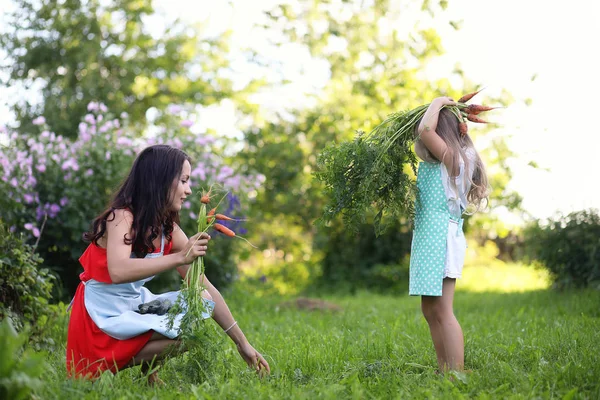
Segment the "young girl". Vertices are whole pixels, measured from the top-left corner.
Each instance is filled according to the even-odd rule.
[[[415,146],[416,153],[424,161],[419,164],[417,180],[418,193],[415,205],[415,219],[410,262],[410,272],[409,295],[421,295],[422,311],[427,321],[435,348],[440,371],[455,370],[462,371],[464,366],[464,342],[462,330],[453,312],[453,300],[456,279],[461,277],[466,249],[466,242],[462,229],[462,215],[469,205],[477,210],[488,197],[488,185],[484,166],[468,134],[460,134],[459,121],[450,110],[442,107],[457,105],[451,98],[441,97],[432,101],[417,128],[419,136]]]
[[[70,375],[96,378],[105,370],[116,372],[121,369],[142,364],[142,371],[147,371],[151,362],[161,360],[168,352],[168,347],[177,343],[177,333],[182,314],[176,318],[173,329],[167,329],[167,314],[139,313],[139,305],[155,300],[175,302],[179,292],[171,292],[156,296],[142,286],[157,274],[175,268],[184,279],[188,267],[197,257],[205,255],[210,236],[205,233],[193,235],[189,240],[179,226],[179,212],[185,199],[192,194],[190,187],[191,166],[189,157],[179,149],[164,145],[155,145],[147,148],[140,153],[109,207],[93,221],[92,229],[83,236],[90,244],[79,260],[85,270],[80,275],[81,282],[73,299],[67,339],[67,368]],[[242,359],[258,371],[270,371],[268,363],[248,342],[218,290],[204,277],[205,290],[201,293],[208,310],[214,310],[212,316],[235,343]],[[149,383],[158,382],[156,372],[148,376]],[[211,317],[207,312],[204,318]]]

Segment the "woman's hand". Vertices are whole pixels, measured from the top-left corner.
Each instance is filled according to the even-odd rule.
[[[191,237],[183,248],[180,252],[182,259],[182,265],[187,265],[192,263],[197,258],[205,255],[208,245],[208,243],[211,237],[205,232],[200,232]]]
[[[238,344],[237,347],[238,351],[248,366],[256,370],[259,375],[270,374],[270,368],[268,363],[260,353],[258,352],[246,341],[242,344]]]

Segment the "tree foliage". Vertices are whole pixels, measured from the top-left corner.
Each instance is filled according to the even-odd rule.
[[[328,265],[334,259],[331,253],[345,247],[339,243],[347,236],[338,223],[317,229],[313,223],[327,211],[327,189],[314,178],[319,153],[327,159],[327,146],[345,146],[352,152],[352,139],[358,131],[369,132],[393,113],[413,109],[443,94],[457,99],[477,86],[463,76],[461,68],[448,72],[447,78],[432,81],[424,77],[421,70],[444,52],[439,34],[426,22],[432,15],[443,19],[445,2],[408,2],[382,0],[369,3],[354,1],[327,1],[280,5],[266,14],[265,28],[277,32],[275,44],[282,46],[292,43],[306,47],[313,58],[326,61],[330,77],[325,86],[315,94],[314,106],[294,111],[294,119],[268,122],[247,132],[245,154],[248,163],[266,174],[266,185],[257,198],[256,216],[290,227],[303,226],[305,239],[314,241],[310,256],[300,252],[299,248],[264,231],[259,238],[268,247],[282,254],[280,261],[283,265],[285,258],[302,261],[287,264],[286,270],[297,265],[312,266],[327,279],[340,279],[335,268],[347,269],[347,264]],[[512,201],[511,206],[518,206],[520,199],[505,192],[510,171],[505,160],[513,155],[503,140],[494,141],[493,159],[487,162],[501,163],[492,178],[495,194]],[[391,236],[403,241],[398,248],[406,248],[403,242],[411,238],[391,232]],[[350,216],[357,220],[364,218],[372,223],[377,221],[371,216]],[[493,99],[485,103],[505,104],[505,99]],[[369,267],[391,260],[372,260]],[[361,279],[347,271],[347,279]],[[494,205],[507,203],[497,196]],[[402,264],[404,260],[400,257],[395,263]],[[403,225],[393,223],[396,229]],[[364,241],[369,235],[361,234]],[[346,248],[354,245],[349,241]]]
[[[8,17],[9,25],[0,36],[0,46],[10,56],[2,66],[9,74],[3,85],[21,85],[26,88],[41,87],[42,101],[38,104],[22,99],[12,105],[23,133],[32,131],[31,121],[35,115],[43,115],[57,133],[73,138],[77,136],[77,126],[87,111],[85,106],[92,101],[100,101],[113,110],[126,110],[138,125],[144,126],[146,111],[151,107],[163,108],[166,104],[190,102],[208,105],[228,97],[234,97],[231,81],[219,73],[228,66],[228,34],[200,40],[195,30],[176,21],[162,29],[152,20],[156,15],[151,0],[115,0],[111,1],[91,0],[15,0],[16,10]]]

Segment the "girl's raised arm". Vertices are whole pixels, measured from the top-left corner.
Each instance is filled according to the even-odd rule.
[[[456,105],[456,102],[447,97],[440,97],[435,99],[431,102],[420,123],[418,128],[418,132],[420,139],[425,146],[434,156],[438,160],[444,163],[448,171],[451,171],[452,175],[459,175],[459,165],[454,165],[454,159],[452,149],[448,147],[444,141],[436,132],[438,121],[439,111],[446,105]]]

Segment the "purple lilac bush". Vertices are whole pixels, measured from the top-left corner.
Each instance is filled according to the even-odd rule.
[[[135,157],[146,146],[161,143],[181,148],[192,157],[192,185],[195,195],[185,204],[181,216],[183,229],[191,235],[195,226],[194,213],[198,208],[200,190],[216,184],[224,193],[230,192],[225,201],[228,208],[240,217],[243,210],[240,193],[249,193],[259,188],[264,179],[261,174],[240,173],[221,156],[226,146],[231,147],[231,143],[207,134],[192,133],[193,124],[186,107],[173,104],[148,131],[153,133],[140,136],[128,123],[127,115],[124,111],[117,116],[109,111],[104,104],[92,102],[88,106],[88,113],[80,124],[77,140],[72,141],[53,131],[42,116],[32,121],[40,130],[24,136],[5,129],[3,133],[8,139],[8,146],[0,146],[0,188],[3,195],[0,200],[1,218],[13,233],[22,235],[30,244],[37,244],[37,250],[45,260],[45,264],[62,277],[66,288],[71,289],[67,275],[76,275],[73,269],[78,267],[77,260],[85,246],[81,238],[94,216],[106,207],[110,197],[132,164]],[[221,260],[225,257],[231,259],[230,244],[223,244],[229,251],[225,254],[217,248],[225,240],[212,243]]]

